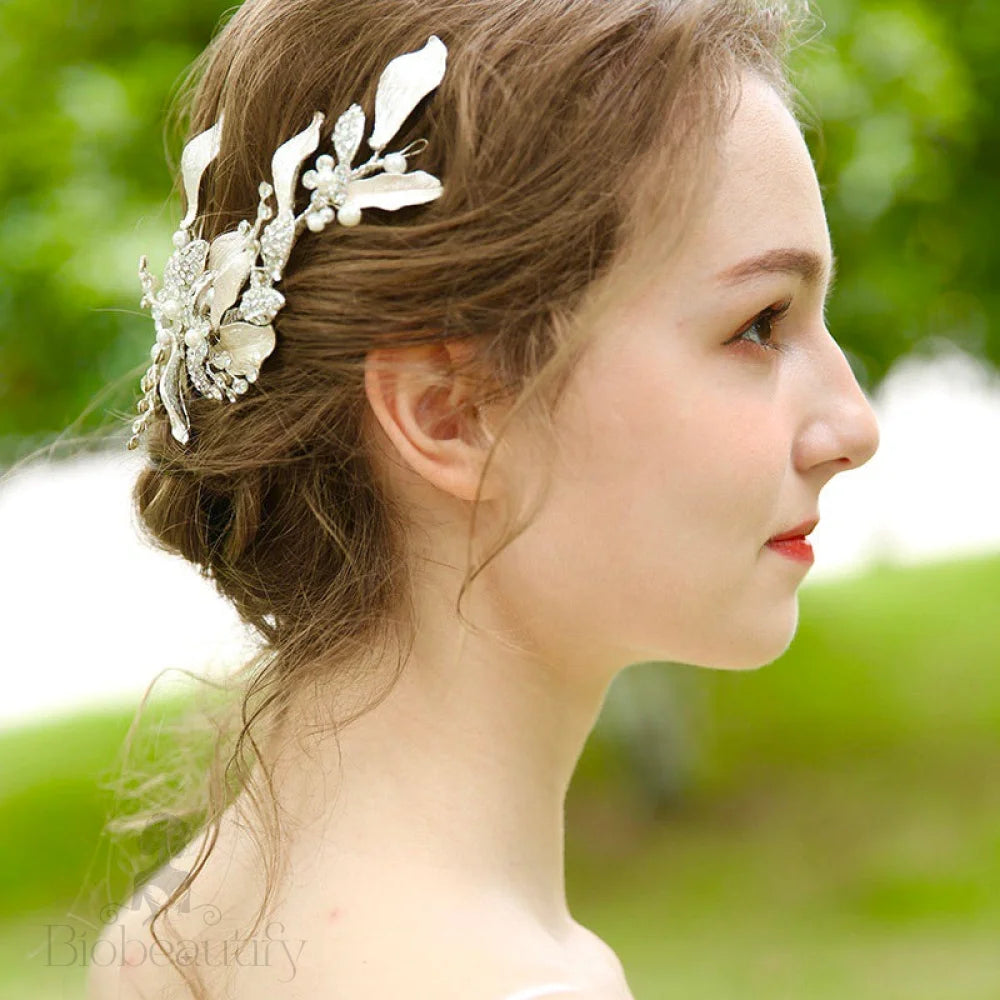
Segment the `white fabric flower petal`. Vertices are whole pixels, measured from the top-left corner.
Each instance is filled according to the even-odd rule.
[[[271,325],[263,326],[239,322],[235,322],[222,327],[219,332],[219,342],[216,348],[216,354],[227,353],[231,359],[226,367],[230,375],[248,377],[254,382],[262,362],[274,351],[276,341],[274,329]]]

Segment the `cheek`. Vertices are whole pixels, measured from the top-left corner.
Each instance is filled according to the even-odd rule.
[[[731,657],[755,611],[752,606],[761,547],[773,523],[787,452],[777,425],[774,404],[720,384],[718,379],[656,373],[646,368],[610,373],[566,407],[560,420],[561,450],[555,461],[550,491],[533,527],[524,535],[517,575],[523,600],[560,635],[577,634],[591,651],[621,643],[620,655],[702,662]]]
[[[774,519],[775,500],[787,462],[787,443],[772,400],[712,377],[709,370],[700,379],[695,372],[660,375],[648,371],[632,372],[624,385],[619,378],[604,385],[605,393],[595,395],[604,405],[587,409],[570,443],[560,475],[574,488],[565,501],[579,505],[581,517],[588,511],[612,533],[680,553],[722,546],[739,551],[759,547]]]

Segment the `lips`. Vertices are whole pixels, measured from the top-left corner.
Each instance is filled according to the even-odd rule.
[[[783,541],[798,538],[803,538],[814,530],[819,521],[818,517],[803,522],[787,531],[772,537],[768,542]]]

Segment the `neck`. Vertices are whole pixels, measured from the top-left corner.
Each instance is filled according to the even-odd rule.
[[[349,884],[351,871],[359,874],[359,886],[371,887],[374,873],[392,872],[388,892],[408,893],[430,885],[437,897],[491,898],[527,914],[558,937],[570,927],[564,880],[564,806],[572,773],[601,706],[607,683],[584,684],[566,669],[474,633],[452,642],[428,615],[421,618],[420,636],[387,696],[340,731],[339,738],[305,741],[301,734],[324,731],[321,717],[329,723],[332,699],[301,698],[285,720],[282,747],[274,782],[284,815],[293,819],[295,860],[310,867],[309,883],[318,889]]]

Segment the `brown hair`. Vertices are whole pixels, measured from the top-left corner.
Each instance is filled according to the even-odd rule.
[[[195,817],[206,832],[198,861],[155,918],[184,893],[208,859],[235,791],[246,790],[264,822],[264,803],[271,802],[266,889],[251,935],[264,919],[281,864],[265,737],[298,693],[322,680],[349,685],[348,670],[387,645],[395,629],[409,635],[412,586],[407,510],[378,474],[363,379],[367,355],[377,347],[460,341],[470,348],[467,376],[476,393],[471,410],[499,398],[513,403],[491,446],[491,459],[512,419],[528,421],[545,442],[555,404],[601,313],[636,288],[654,261],[669,256],[706,187],[744,69],[762,74],[794,109],[784,63],[796,30],[808,17],[807,3],[732,0],[246,0],[193,65],[174,112],[188,137],[208,128],[225,112],[221,149],[202,186],[204,237],[210,240],[252,215],[275,148],[306,125],[315,109],[325,111],[324,144],[339,114],[356,100],[370,113],[378,76],[389,60],[437,34],[449,48],[444,81],[419,106],[391,144],[394,150],[421,136],[430,142],[412,164],[442,179],[444,194],[434,202],[393,212],[366,210],[362,225],[304,234],[294,247],[281,287],[287,301],[275,322],[277,347],[262,367],[259,382],[235,404],[191,399],[191,442],[182,447],[158,413],[146,429],[149,460],[134,489],[142,529],[155,544],[196,564],[263,640],[262,650],[222,690],[231,713],[221,725],[207,780],[180,782],[181,797],[153,802],[145,813],[108,824],[113,831],[133,828],[149,817]],[[522,518],[467,575],[456,603],[487,562],[526,526]]]

